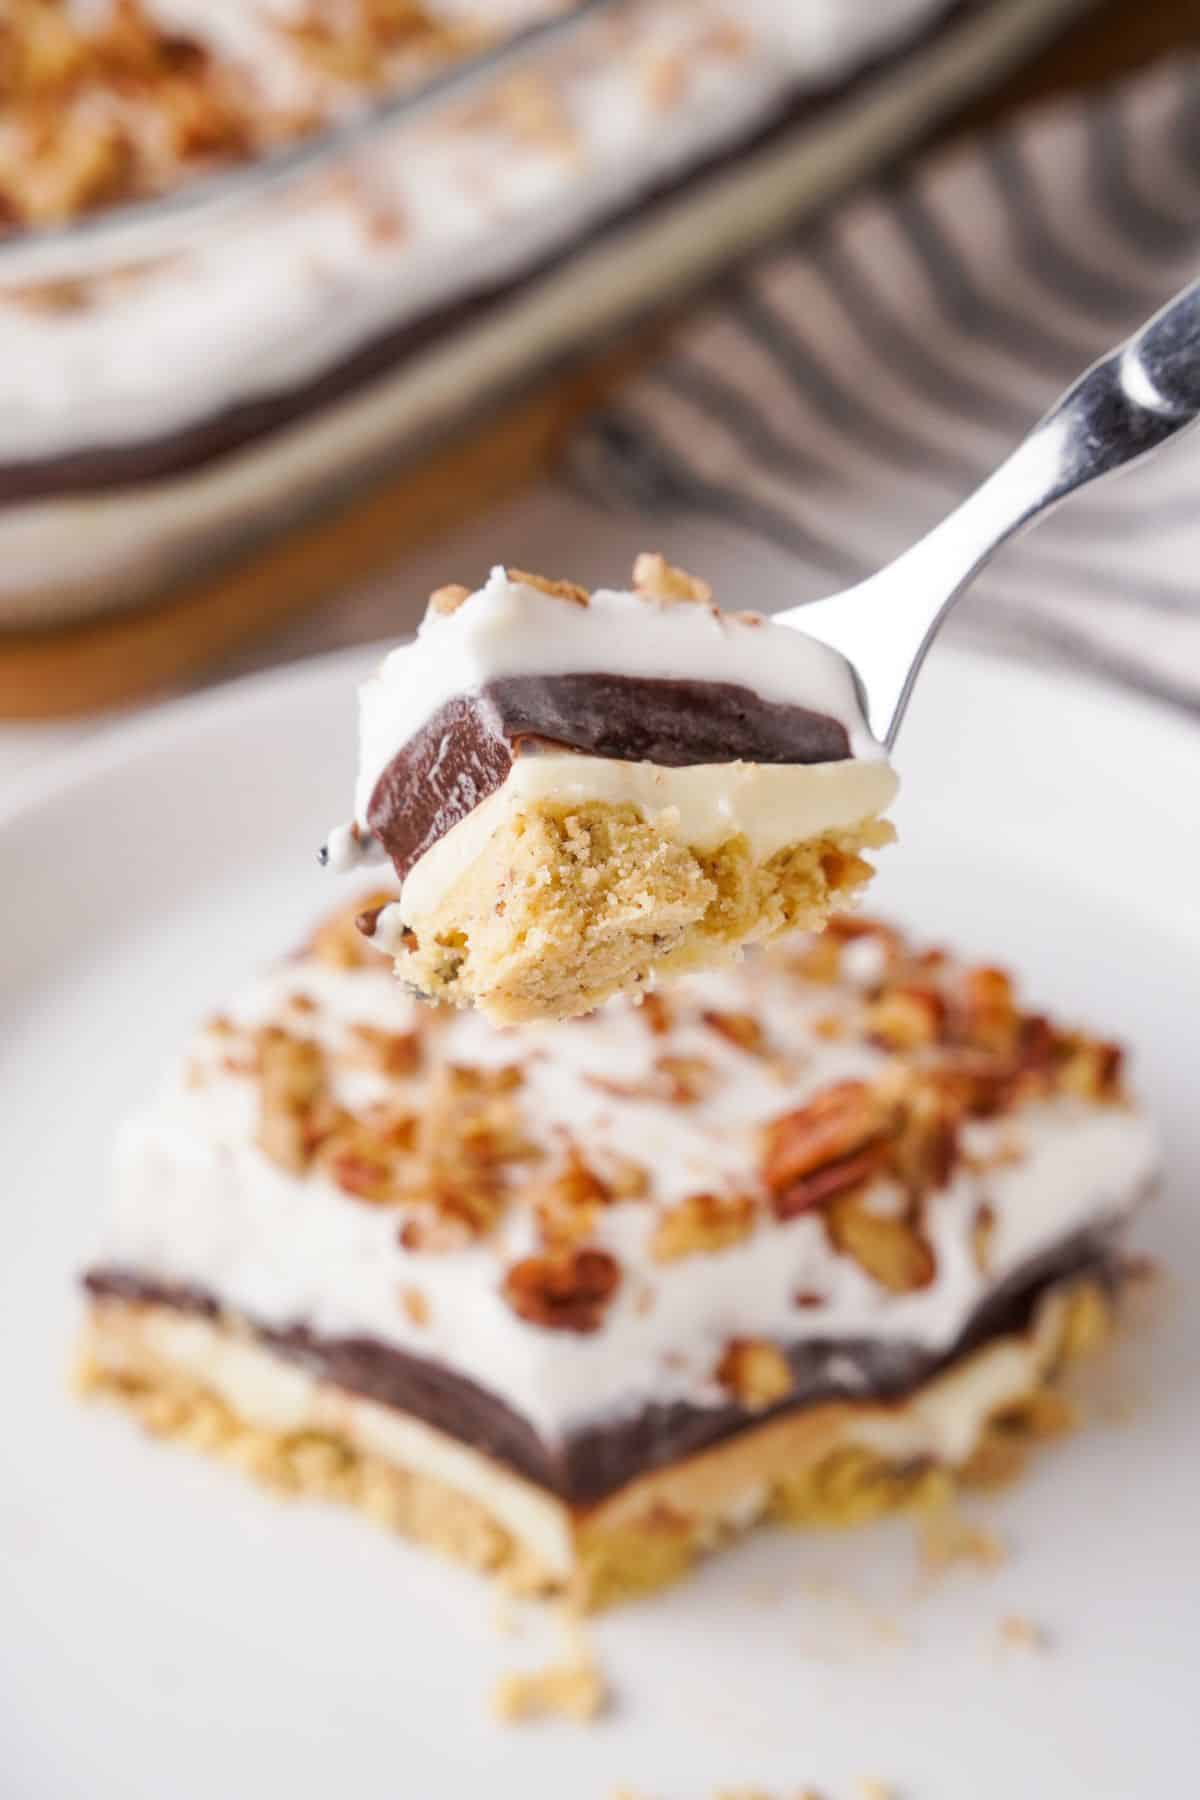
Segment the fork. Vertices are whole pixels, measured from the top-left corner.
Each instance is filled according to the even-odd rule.
[[[854,670],[866,718],[876,739],[892,747],[929,645],[952,606],[1001,547],[1083,487],[1140,461],[1194,424],[1200,416],[1200,280],[1182,291],[1128,340],[1090,367],[990,477],[927,535],[876,574],[838,594],[775,614],[775,621],[793,625],[840,652]]]

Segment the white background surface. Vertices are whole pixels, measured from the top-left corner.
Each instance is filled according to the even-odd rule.
[[[960,1571],[917,1593],[911,1527],[840,1536],[761,1534],[672,1595],[599,1622],[595,1645],[617,1691],[612,1720],[589,1733],[562,1724],[505,1733],[486,1719],[486,1693],[496,1674],[558,1654],[555,1637],[533,1621],[515,1639],[499,1635],[484,1586],[348,1516],[265,1499],[231,1473],[139,1440],[123,1418],[75,1407],[63,1389],[77,1304],[72,1288],[102,1196],[111,1119],[139,1099],[191,1020],[301,928],[332,894],[311,852],[350,790],[353,660],[205,697],[86,745],[67,782],[34,773],[46,792],[0,826],[5,928],[0,947],[0,1081],[8,1222],[0,1268],[4,1473],[0,1488],[0,1793],[8,1800],[304,1800],[341,1792],[366,1800],[607,1799],[621,1782],[654,1800],[707,1800],[716,1787],[755,1782],[786,1793],[810,1782],[842,1800],[866,1774],[893,1782],[901,1800],[1130,1800],[1192,1790],[1200,1664],[1200,1327],[1191,1298],[1200,1268],[1198,1054],[1200,1047],[1200,922],[1195,901],[1200,736],[1122,695],[936,653],[902,740],[901,847],[890,853],[878,901],[925,932],[1019,964],[1037,997],[1129,1038],[1168,1143],[1168,1191],[1138,1233],[1172,1268],[1156,1331],[1131,1345],[1114,1377],[1132,1412],[1045,1456],[1019,1491],[974,1510],[1013,1545],[997,1572]],[[1055,1640],[1047,1654],[997,1649],[998,1622],[1013,1612],[1037,1621]],[[474,539],[431,574],[417,570],[411,591],[479,570]],[[561,563],[584,580],[615,572],[585,549]]]

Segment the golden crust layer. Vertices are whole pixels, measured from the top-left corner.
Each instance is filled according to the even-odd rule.
[[[598,1506],[575,1511],[543,1495],[561,1514],[572,1566],[553,1566],[477,1498],[446,1481],[367,1452],[344,1431],[267,1429],[248,1421],[193,1372],[155,1350],[140,1323],[163,1309],[108,1299],[92,1307],[79,1361],[79,1391],[123,1404],[147,1430],[219,1456],[279,1493],[334,1500],[357,1507],[377,1522],[525,1592],[568,1592],[581,1607],[594,1610],[655,1590],[683,1577],[696,1561],[762,1519],[795,1525],[850,1526],[896,1511],[923,1511],[945,1505],[959,1486],[996,1485],[1016,1477],[1036,1440],[1061,1435],[1071,1416],[1055,1384],[1066,1366],[1107,1340],[1113,1317],[1113,1297],[1094,1280],[1083,1279],[1048,1295],[1029,1334],[986,1345],[938,1380],[952,1381],[1019,1343],[1032,1350],[1020,1389],[1003,1391],[985,1414],[969,1454],[954,1464],[927,1456],[890,1455],[853,1440],[865,1417],[894,1417],[896,1408],[828,1404],[772,1419],[679,1464],[643,1477]]]
[[[643,984],[649,971],[666,978],[729,959],[742,945],[769,942],[789,931],[818,928],[868,881],[874,870],[862,853],[892,841],[892,827],[874,818],[856,827],[787,846],[764,861],[755,858],[745,838],[737,835],[710,852],[665,838],[632,807],[596,802],[574,808],[544,804],[523,811],[497,830],[488,846],[396,960],[401,978],[440,1001],[477,1006],[498,1024],[577,1016]]]

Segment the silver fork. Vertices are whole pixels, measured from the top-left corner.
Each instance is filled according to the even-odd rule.
[[[1001,547],[1080,488],[1139,461],[1195,423],[1200,415],[1200,285],[1200,281],[1180,293],[1125,343],[1092,366],[1039,423],[1007,460],[940,524],[876,575],[836,595],[774,615],[777,621],[794,625],[838,650],[854,668],[870,728],[878,740],[892,746],[925,655],[949,609]]]

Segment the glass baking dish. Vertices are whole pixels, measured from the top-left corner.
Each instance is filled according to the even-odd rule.
[[[974,88],[1026,54],[1087,0],[665,0],[479,0],[456,8],[513,28],[416,87],[370,100],[297,144],[154,198],[0,239],[0,628],[44,627],[135,605],[243,566],[303,523],[347,508],[458,425],[692,286],[883,158]]]

